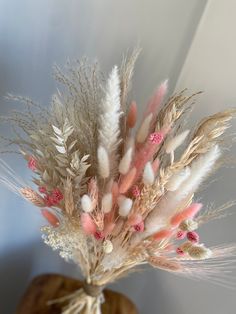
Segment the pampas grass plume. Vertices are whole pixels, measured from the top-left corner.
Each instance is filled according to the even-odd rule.
[[[109,177],[110,173],[110,164],[108,154],[105,148],[99,145],[97,153],[98,157],[98,162],[99,172],[100,176],[104,179]]]
[[[173,191],[177,190],[182,183],[189,177],[191,172],[189,167],[187,167],[181,170],[177,173],[172,176],[169,180],[165,186],[165,188],[169,191]]]
[[[197,159],[193,161],[190,168],[191,174],[180,186],[178,190],[176,192],[176,199],[181,200],[191,193],[193,193],[207,176],[209,174],[220,155],[220,150],[218,146],[219,145],[215,145],[206,153],[201,155]]]
[[[102,103],[101,108],[102,113],[100,117],[100,126],[99,135],[100,144],[105,147],[109,155],[116,149],[119,143],[118,138],[120,132],[119,129],[120,117],[121,113],[120,108],[120,80],[118,72],[118,67],[114,66],[109,77],[107,82],[105,99]]]

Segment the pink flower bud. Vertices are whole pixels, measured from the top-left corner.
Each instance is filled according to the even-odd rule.
[[[140,190],[138,186],[136,185],[133,186],[131,192],[132,190],[132,195],[136,197],[139,197],[140,195]]]
[[[157,145],[161,144],[164,138],[164,136],[162,132],[155,132],[151,134],[150,133],[149,140],[150,142],[154,144],[159,144]]]
[[[139,232],[143,232],[144,230],[144,223],[142,220],[141,222],[133,226],[134,231]]]
[[[96,231],[94,234],[94,236],[96,240],[100,240],[104,239],[104,235],[102,231]]]
[[[47,190],[46,187],[42,186],[41,185],[38,189],[40,193],[45,194],[47,194]]]
[[[63,195],[59,189],[57,188],[55,188],[52,192],[53,199],[56,201],[57,199],[58,202],[62,200],[63,199]]]
[[[176,252],[177,254],[182,256],[183,254],[184,256],[184,251],[180,248],[178,247],[176,250]]]
[[[176,237],[176,238],[180,240],[184,239],[187,233],[184,231],[181,230],[177,232]]]
[[[199,242],[199,236],[196,232],[192,231],[190,232],[188,232],[187,235],[188,240],[195,243]]]
[[[55,202],[52,196],[50,195],[45,195],[44,199],[45,201],[45,205],[49,207],[53,206],[54,204],[55,206]]]

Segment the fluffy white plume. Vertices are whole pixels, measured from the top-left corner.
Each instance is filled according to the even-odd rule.
[[[100,122],[99,139],[100,143],[107,151],[109,155],[116,150],[119,143],[118,137],[120,132],[119,129],[119,124],[121,112],[120,109],[120,81],[117,66],[115,66],[112,71],[108,79],[106,87],[106,95],[104,101],[102,102],[101,109],[102,113],[100,117]]]
[[[176,199],[181,200],[189,194],[194,192],[207,176],[212,169],[215,163],[219,157],[220,155],[220,150],[218,146],[219,145],[214,145],[209,151],[198,158],[193,162],[190,169],[191,173],[191,175],[181,184],[179,188],[176,192]]]
[[[155,177],[151,162],[147,162],[147,164],[145,166],[143,174],[143,183],[146,185],[152,185],[155,179]]]
[[[89,195],[86,194],[82,196],[81,199],[81,206],[83,211],[88,213],[92,211],[93,210],[93,206],[91,198],[90,199]]]
[[[133,203],[133,201],[129,198],[124,197],[124,198],[120,200],[119,205],[119,215],[124,217],[128,215],[132,207]]]
[[[124,175],[127,173],[130,167],[130,165],[132,160],[132,156],[133,150],[131,146],[126,152],[122,158],[119,165],[119,172]]]
[[[173,191],[177,190],[182,183],[189,177],[191,172],[189,167],[187,167],[181,170],[177,173],[172,176],[169,180],[165,187],[168,191]]]
[[[102,198],[102,211],[105,213],[109,213],[111,211],[112,207],[112,193],[109,193],[105,194]]]
[[[220,150],[216,144],[210,151],[205,154],[201,156],[195,161],[191,164],[190,173],[191,173],[175,192],[167,192],[165,196],[158,202],[157,206],[153,210],[148,216],[145,221],[145,232],[136,236],[134,240],[135,242],[139,242],[139,241],[147,236],[152,234],[166,227],[171,216],[177,208],[183,208],[190,194],[194,192],[202,181],[206,178],[216,161],[220,155]]]
[[[137,133],[137,135],[136,139],[138,143],[143,143],[147,137],[149,132],[150,126],[153,116],[153,115],[151,112],[144,120],[139,129]]]
[[[189,130],[185,130],[185,131],[179,134],[173,138],[167,141],[165,145],[165,149],[168,154],[175,151],[184,141],[189,133]]]
[[[110,164],[108,154],[105,148],[99,145],[97,153],[98,157],[98,163],[99,173],[102,178],[108,178],[110,174]]]

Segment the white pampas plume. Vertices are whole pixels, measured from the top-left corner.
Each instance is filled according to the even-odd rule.
[[[165,147],[166,153],[170,154],[171,153],[175,151],[184,141],[189,133],[189,130],[186,130],[184,131],[173,138],[167,141],[167,144],[166,142]]]
[[[132,160],[132,156],[133,150],[131,146],[126,152],[122,158],[119,165],[119,172],[124,175],[127,173],[130,167],[130,165]]]
[[[129,198],[123,197],[119,202],[119,215],[125,217],[128,215],[132,207],[133,203],[133,201]]]
[[[165,187],[168,191],[173,191],[177,190],[182,183],[189,177],[191,172],[189,167],[187,167],[181,170],[177,173],[172,176],[169,180]]]
[[[97,151],[98,159],[98,163],[99,173],[102,178],[108,178],[110,174],[110,164],[108,154],[105,148],[101,146],[99,146]]]
[[[190,167],[191,174],[180,186],[178,190],[176,192],[176,199],[181,200],[188,195],[190,194],[188,193],[193,193],[207,176],[212,169],[215,163],[219,157],[220,155],[220,150],[218,146],[219,145],[215,145],[206,153],[197,158],[196,160],[192,162],[191,169]]]
[[[112,193],[109,193],[105,194],[102,198],[102,211],[105,213],[109,213],[111,211],[112,207]]]
[[[143,143],[147,137],[149,132],[150,126],[153,116],[153,115],[151,112],[144,120],[141,125],[137,133],[136,139],[138,143]]]
[[[147,162],[144,168],[143,177],[143,183],[146,185],[152,185],[154,183],[155,177],[153,169],[151,162]]]
[[[85,194],[81,197],[81,205],[82,209],[84,212],[89,213],[93,210],[93,206],[91,198],[90,199],[89,195]]]
[[[121,113],[120,108],[120,81],[118,71],[118,67],[114,66],[108,79],[106,87],[106,93],[105,98],[101,105],[101,111],[102,113],[100,117],[100,121],[99,140],[100,144],[105,148],[110,156],[112,152],[114,152],[119,144],[118,136],[120,132],[119,127],[120,117]]]

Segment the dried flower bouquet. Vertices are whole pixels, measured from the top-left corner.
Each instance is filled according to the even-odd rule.
[[[224,150],[224,133],[236,111],[232,109],[217,113],[201,121],[194,131],[181,130],[183,120],[192,108],[197,94],[186,96],[184,91],[174,95],[162,105],[167,89],[167,81],[163,82],[148,102],[140,124],[134,133],[137,117],[137,106],[134,101],[129,104],[128,97],[134,65],[138,54],[136,49],[130,58],[124,58],[120,68],[114,67],[105,83],[97,64],[89,65],[86,59],[67,65],[66,75],[56,66],[55,71],[55,78],[64,85],[64,89],[53,96],[50,110],[42,107],[25,98],[9,96],[26,104],[26,112],[13,112],[11,116],[0,118],[11,124],[16,137],[4,140],[9,144],[17,145],[34,174],[33,181],[38,190],[22,182],[2,159],[1,168],[6,174],[1,176],[1,181],[40,209],[49,224],[42,228],[44,241],[61,255],[66,261],[71,260],[79,266],[85,278],[84,288],[67,297],[52,302],[68,301],[68,305],[64,308],[63,314],[84,313],[101,313],[102,291],[104,286],[125,275],[139,265],[148,263],[155,267],[186,276],[224,281],[217,275],[231,266],[235,252],[235,245],[230,245],[208,248],[202,243],[196,230],[202,224],[225,215],[224,210],[232,204],[227,204],[218,209],[202,210],[203,205],[194,201],[194,194],[205,179],[221,164]],[[17,127],[24,131],[24,136],[19,132]]]

